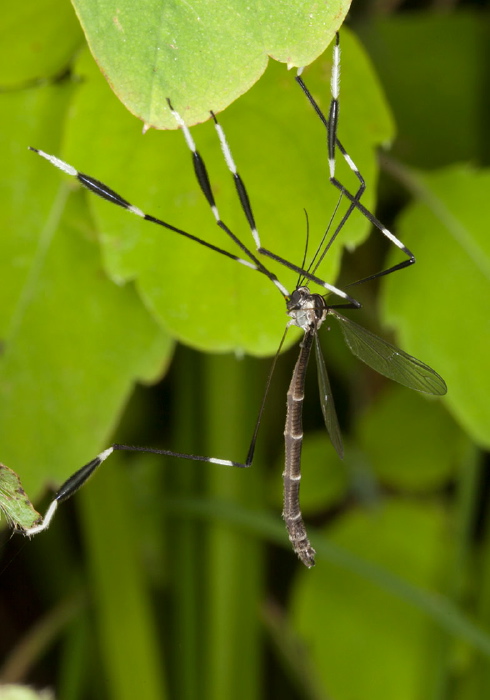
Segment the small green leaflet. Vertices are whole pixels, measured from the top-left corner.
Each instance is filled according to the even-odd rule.
[[[0,463],[0,509],[4,515],[9,525],[19,530],[24,530],[31,527],[42,519],[41,515],[35,510],[22,486],[19,478],[17,474],[9,468]]]

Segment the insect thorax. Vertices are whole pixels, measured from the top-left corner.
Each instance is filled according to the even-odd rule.
[[[289,316],[293,319],[292,324],[302,328],[305,332],[313,326],[318,329],[325,319],[328,311],[325,300],[320,294],[311,294],[308,287],[299,287],[292,292],[287,305],[287,311]]]

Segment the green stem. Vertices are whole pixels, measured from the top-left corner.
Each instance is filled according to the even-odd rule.
[[[209,525],[209,552],[206,579],[206,605],[207,619],[203,641],[203,649],[207,659],[206,694],[201,696],[214,700],[246,700],[259,697],[261,670],[260,664],[261,656],[259,609],[263,582],[262,545],[253,535],[230,528],[228,523],[219,521]],[[208,446],[209,454],[239,461],[245,460],[260,401],[262,381],[253,370],[253,360],[238,361],[231,356],[211,357],[206,358],[206,406]],[[265,488],[265,472],[256,459],[252,468],[247,470],[210,466],[207,490],[211,498],[218,498],[252,509],[260,508]]]
[[[85,546],[87,550],[91,577],[91,588],[95,608],[99,641],[98,645],[108,687],[108,696],[120,700],[163,700],[166,696],[162,661],[159,657],[159,650],[148,588],[138,556],[137,540],[138,528],[133,516],[130,486],[124,467],[124,459],[116,453],[104,468],[99,470],[96,477],[90,483],[90,488],[81,489],[78,496],[83,520]]]
[[[183,517],[171,515],[167,522],[168,559],[171,564],[169,575],[170,579],[170,597],[172,601],[172,616],[173,638],[178,642],[169,649],[172,655],[171,672],[175,696],[183,700],[193,700],[200,695],[203,671],[202,651],[199,646],[203,619],[202,564],[202,526],[184,513]],[[174,374],[176,384],[175,399],[175,425],[173,447],[178,450],[199,454],[202,450],[202,444],[200,440],[200,421],[197,398],[200,394],[200,369],[203,359],[196,353],[180,347]],[[206,465],[189,461],[168,460],[166,479],[172,498],[196,497],[205,476]]]
[[[465,589],[472,566],[472,557],[474,556],[473,533],[479,496],[479,490],[482,478],[482,467],[480,451],[469,441],[466,450],[460,463],[459,476],[457,487],[454,518],[453,537],[454,544],[452,561],[448,570],[446,596],[456,606],[462,609]],[[439,628],[436,649],[438,649],[439,662],[434,664],[434,692],[431,696],[438,700],[444,700],[451,697],[451,690],[454,686],[453,668],[454,641],[448,633]]]

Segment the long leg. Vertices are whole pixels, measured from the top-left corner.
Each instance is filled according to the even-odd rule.
[[[95,194],[111,203],[121,207],[145,220],[168,229],[241,264],[265,275],[276,287],[286,300],[289,296],[289,292],[273,273],[267,269],[255,255],[243,244],[220,218],[214,199],[204,163],[197,150],[193,151],[193,159],[194,167],[199,184],[208,201],[220,227],[225,231],[236,244],[251,260],[246,260],[166,222],[150,214],[143,212],[140,208],[133,205],[105,184],[89,175],[82,173],[66,162],[37,148],[28,147],[34,152],[46,159],[53,165],[69,175],[78,179],[81,184]],[[343,299],[357,308],[361,306],[359,302],[342,290],[303,270],[299,267],[275,255],[270,254],[272,258]],[[184,132],[188,144],[192,143],[195,150],[195,146],[190,134],[189,130],[186,126]]]
[[[350,206],[319,259],[316,266],[320,263],[346,221],[354,209],[358,209],[368,220],[375,227],[407,256],[407,259],[385,270],[376,273],[356,282],[358,284],[386,275],[409,266],[415,263],[415,257],[411,251],[370,212],[360,201],[365,188],[365,182],[359,170],[337,137],[339,110],[340,59],[339,35],[337,32],[333,52],[333,62],[331,84],[331,100],[328,120],[319,107],[301,77],[301,69],[298,73],[296,79],[307,98],[327,130],[327,141],[330,175],[329,180],[350,202]],[[361,184],[358,190],[354,196],[336,177],[336,149],[338,149]]]
[[[255,256],[229,231],[229,234],[241,249],[250,257],[251,261],[243,259],[229,252],[203,240],[158,218],[144,212],[139,208],[133,205],[105,184],[94,178],[78,171],[72,166],[58,158],[33,147],[28,148],[47,160],[53,165],[71,176],[77,178],[82,185],[98,196],[146,220],[170,230],[231,259],[241,264],[265,274],[278,288],[284,296],[288,297],[288,292],[273,273],[269,272]],[[203,172],[206,173],[204,165],[201,160]]]
[[[126,451],[152,453],[166,456],[227,466],[243,468],[251,467],[253,456],[252,444],[246,462],[242,463],[223,459],[180,453],[156,448],[132,446],[118,444],[114,444],[102,452],[72,475],[64,482],[55,496],[41,522],[21,532],[26,536],[30,536],[40,533],[48,528],[59,504],[71,497],[83,486],[101,464],[115,451],[122,450]],[[258,425],[254,433],[254,439],[258,430]],[[252,459],[248,460],[251,453]]]

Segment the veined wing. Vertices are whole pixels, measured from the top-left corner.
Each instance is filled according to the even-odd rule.
[[[339,457],[343,459],[344,453],[343,444],[336,411],[330,384],[322,352],[318,338],[315,334],[315,349],[319,388],[321,406],[324,419],[327,430],[332,443]]]
[[[354,355],[381,374],[410,388],[422,392],[435,395],[444,395],[447,391],[447,387],[443,379],[429,366],[347,318],[339,314],[336,310],[330,309],[329,313],[339,321],[346,343]]]

